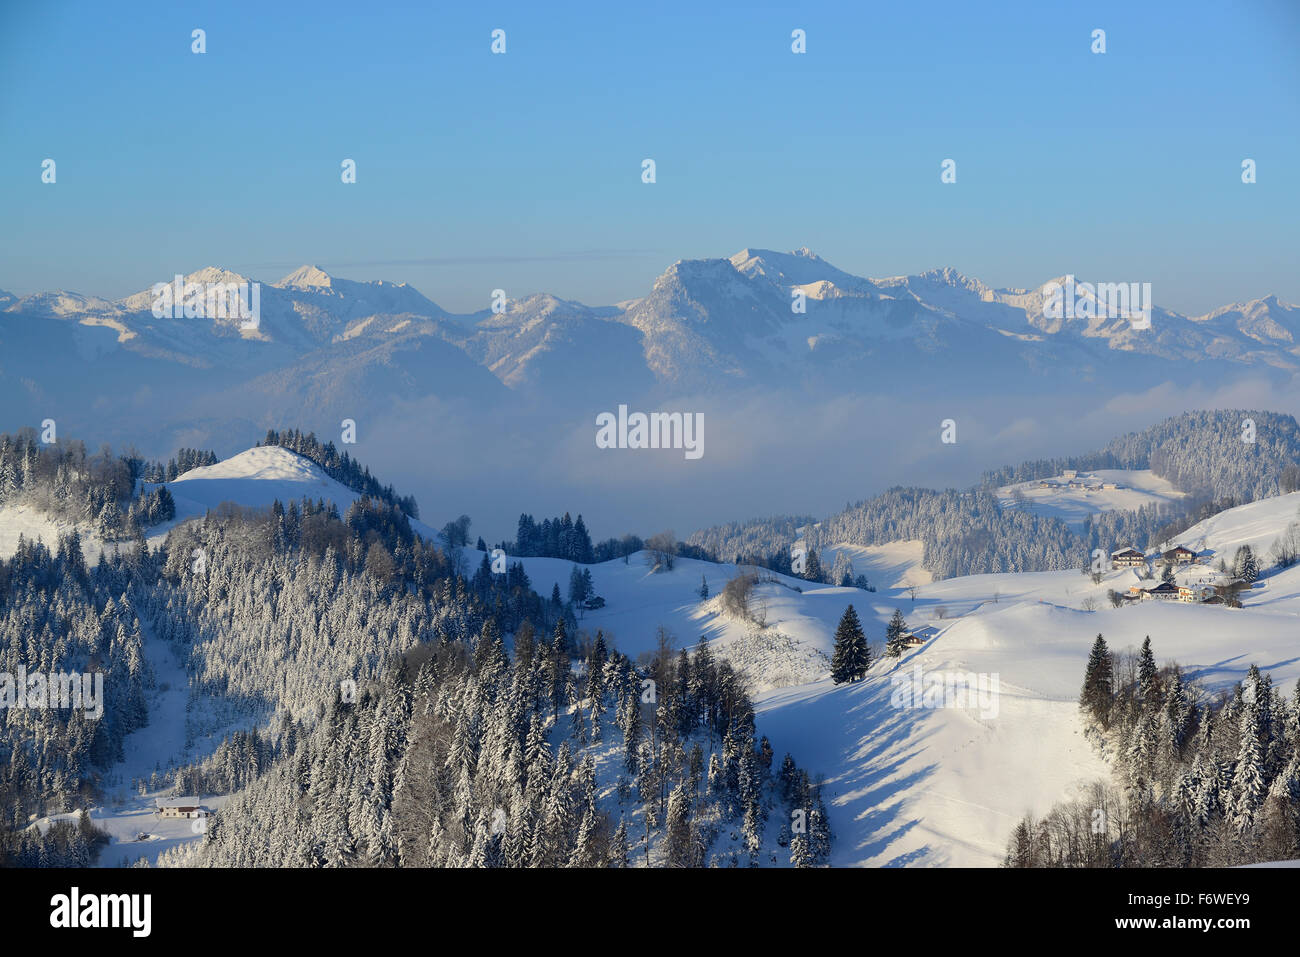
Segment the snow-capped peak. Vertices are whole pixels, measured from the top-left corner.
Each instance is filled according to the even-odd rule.
[[[304,264],[278,281],[274,285],[280,288],[331,288],[334,281],[330,275],[316,266]]]
[[[792,264],[800,264],[805,267],[815,264],[838,272],[808,247],[804,246],[786,253],[771,250],[748,247],[728,258],[732,265],[741,273],[768,273],[777,272]]]
[[[240,285],[251,282],[249,278],[219,266],[207,266],[183,276],[182,280],[188,284],[214,284],[218,283]],[[153,307],[156,297],[152,286],[118,301],[119,305],[129,312],[147,311]],[[169,276],[160,276],[155,282],[173,284],[176,274]]]
[[[187,283],[231,283],[240,284],[252,281],[247,277],[220,266],[209,266],[200,269],[184,277]]]
[[[830,264],[806,246],[788,252],[780,252],[764,249],[747,248],[732,256],[729,261],[736,270],[750,279],[764,278],[778,285],[788,287],[796,286],[803,287],[824,282],[829,283],[839,289],[869,294],[873,288],[871,281],[848,273]]]
[[[989,288],[981,280],[975,279],[950,266],[927,270],[919,274],[918,278],[941,284],[965,289],[982,293]]]

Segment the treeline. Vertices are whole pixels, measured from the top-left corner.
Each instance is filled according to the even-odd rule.
[[[24,868],[59,867],[86,867],[93,866],[100,851],[110,843],[111,837],[108,832],[95,826],[86,811],[82,810],[76,819],[62,818],[50,822],[45,832],[35,827],[12,831],[0,829],[0,866]]]
[[[660,533],[648,541],[635,534],[628,534],[593,544],[581,514],[575,520],[567,513],[538,523],[531,514],[520,514],[515,542],[502,542],[499,547],[512,556],[558,558],[582,564],[600,563],[620,558],[625,560],[631,555],[644,549],[657,547],[654,539],[660,539],[671,533]],[[674,539],[672,543],[672,557],[684,557],[707,561],[717,561],[715,557],[705,549],[686,543],[678,542]],[[478,547],[484,551],[487,547],[480,538]]]
[[[827,547],[842,543],[871,545],[918,538],[924,544],[923,563],[938,579],[970,574],[1055,570],[1078,567],[1089,552],[1085,543],[1060,520],[1013,509],[1002,510],[995,494],[987,490],[968,491],[895,488],[835,516],[808,530],[806,539],[810,547]]]
[[[818,525],[812,517],[779,517],[717,526],[694,533],[687,541],[725,558],[790,574],[791,549],[803,535],[811,548],[823,550],[840,544],[873,545],[908,539],[924,542],[923,566],[938,579],[970,574],[1036,571],[1081,567],[1096,548],[1107,552],[1123,544],[1158,545],[1223,509],[1300,488],[1300,427],[1290,415],[1248,410],[1194,411],[1170,418],[1151,428],[1115,439],[1103,449],[1085,455],[1034,460],[984,473],[978,486],[965,491],[899,487],[849,506]],[[1000,505],[995,491],[1003,486],[1056,476],[1066,469],[1150,469],[1188,495],[1183,501],[1091,516],[1078,534],[1059,520]],[[830,574],[831,583],[840,584],[839,575]]]
[[[115,456],[106,444],[97,455],[88,455],[84,442],[74,440],[47,444],[39,441],[35,430],[27,428],[14,435],[0,434],[0,504],[24,502],[54,517],[73,522],[90,524],[103,539],[113,540],[140,532],[137,525],[127,526],[127,512],[134,496],[136,481],[144,464],[138,456]],[[137,511],[131,515],[136,521],[140,517]]]
[[[1168,419],[1143,433],[1111,443],[1118,446],[1129,440],[1150,446],[1148,468],[1195,498],[1213,500],[1230,499],[1244,503],[1300,488],[1300,426],[1292,416],[1263,411],[1241,410],[1194,411]]]
[[[506,553],[520,557],[542,557],[557,558],[585,564],[592,563],[595,557],[591,538],[580,513],[575,522],[567,511],[563,516],[552,519],[545,518],[539,525],[529,513],[521,514],[518,521],[516,540],[508,547],[503,546]]]
[[[40,442],[34,429],[27,428],[13,435],[0,434],[0,506],[7,502],[25,503],[54,517],[88,525],[105,541],[140,538],[144,530],[175,517],[175,503],[166,487],[143,490],[138,482],[159,482],[174,479],[179,471],[216,461],[214,454],[186,448],[166,465],[146,461],[132,450],[115,456],[107,444],[94,456],[88,455],[83,441]]]
[[[1092,544],[1108,531],[1141,533],[1141,528],[1158,526],[1166,520],[1154,512],[1128,520],[1100,516],[1095,530],[1079,535],[1058,519],[1002,507],[991,489],[962,491],[896,487],[868,500],[860,502],[818,524],[795,525],[795,519],[756,523],[744,530],[723,531],[726,527],[694,533],[691,540],[726,549],[742,538],[752,550],[737,556],[741,562],[816,581],[839,585],[849,584],[870,590],[871,585],[854,571],[845,554],[837,555],[837,565],[825,570],[818,553],[842,544],[875,545],[911,539],[923,542],[923,565],[937,579],[972,574],[1080,568],[1094,547],[1113,548],[1114,544]],[[797,574],[793,569],[793,548],[801,539],[808,552],[809,567]]]
[[[1089,657],[1080,703],[1091,736],[1112,759],[1116,784],[1096,783],[1085,798],[1057,807],[1041,820],[1023,819],[1012,836],[1005,863],[1018,867],[1220,867],[1300,857],[1300,684],[1291,697],[1274,687],[1270,676],[1251,665],[1243,681],[1216,700],[1185,679],[1176,663],[1158,669],[1148,637],[1137,656],[1115,656],[1099,634]]]
[[[213,451],[188,448],[182,448],[165,465],[160,462],[152,462],[145,465],[141,474],[143,481],[150,483],[170,482],[192,469],[214,465],[219,460]]]
[[[534,589],[522,562],[509,563],[505,575],[492,572],[489,555],[485,553],[470,582],[470,589],[484,608],[488,610],[505,631],[531,634],[537,625],[545,632],[561,621],[574,627],[573,607],[584,603],[588,594],[575,595],[571,587],[569,604],[564,604],[557,581],[554,585],[549,600],[544,600]],[[590,584],[589,572],[584,582]]]
[[[802,539],[802,529],[815,523],[811,517],[780,517],[749,523],[732,523],[695,532],[683,547],[695,550],[699,554],[688,556],[715,562],[728,561],[814,582],[876,591],[865,575],[857,573],[845,550],[838,551],[829,569],[824,565],[817,548],[804,546],[803,551],[803,568],[796,566],[796,551]]]
[[[296,721],[283,712],[274,734],[263,734],[255,727],[248,730],[237,730],[223,739],[212,754],[197,764],[184,766],[162,777],[155,775],[148,783],[151,791],[169,784],[175,793],[189,795],[233,793],[250,785],[269,769],[280,756],[294,751],[298,736],[306,733],[307,727],[301,720]]]
[[[282,447],[301,455],[318,465],[332,478],[349,489],[396,506],[411,518],[419,518],[418,506],[413,496],[398,496],[391,485],[382,485],[370,472],[368,467],[363,467],[345,451],[341,455],[332,441],[322,444],[312,432],[303,434],[297,428],[283,431],[269,430],[260,445]]]
[[[784,560],[788,572],[791,546],[799,539],[803,527],[813,525],[817,519],[811,516],[778,516],[744,522],[732,522],[696,531],[686,539],[687,544],[699,547],[716,557],[719,561],[763,567],[776,571],[782,571],[779,565]]]
[[[1264,411],[1240,410],[1199,410],[1173,416],[1149,428],[1113,439],[1104,449],[1083,455],[1037,460],[986,472],[980,485],[991,488],[1052,477],[1069,468],[1084,471],[1103,469],[1149,469],[1198,502],[1231,500],[1241,504],[1300,488],[1300,426],[1293,416]]]

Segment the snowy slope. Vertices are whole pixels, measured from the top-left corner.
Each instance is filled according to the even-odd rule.
[[[276,446],[253,448],[213,465],[190,470],[166,485],[176,501],[178,518],[200,515],[226,501],[253,507],[269,506],[277,499],[286,504],[291,501],[322,498],[336,503],[342,511],[360,496],[331,478],[316,464],[292,451]]]
[[[152,545],[163,540],[172,527],[183,522],[204,516],[209,510],[227,502],[258,508],[270,507],[276,499],[286,506],[291,502],[300,502],[303,498],[333,502],[342,515],[360,495],[330,477],[315,463],[296,453],[278,446],[264,446],[252,448],[213,465],[192,469],[166,484],[176,504],[176,519],[150,529],[148,539]],[[411,528],[426,540],[434,540],[437,532],[418,520],[410,520]]]
[[[15,553],[20,535],[29,541],[39,540],[53,552],[56,548],[58,536],[76,529],[80,534],[83,554],[90,565],[95,564],[106,547],[94,532],[94,526],[84,522],[70,522],[55,518],[29,505],[7,504],[0,507],[0,558],[10,558]],[[110,553],[115,546],[107,546]]]
[[[1018,508],[1048,517],[1055,517],[1076,528],[1081,528],[1085,518],[1109,511],[1134,510],[1150,504],[1166,504],[1185,497],[1171,483],[1148,470],[1117,470],[1103,469],[1082,473],[1075,481],[1086,487],[1070,488],[1064,475],[1046,479],[1054,487],[1042,488],[1038,480],[1005,486],[997,490],[1002,508]],[[1086,485],[1113,484],[1119,487],[1114,489],[1089,489]],[[1017,492],[1024,498],[1023,503],[1017,502],[1015,496]]]
[[[1076,571],[971,576],[918,584],[915,602],[900,576],[890,583],[877,572],[878,593],[818,585],[780,576],[758,588],[755,605],[770,627],[762,630],[724,615],[715,595],[738,568],[680,559],[672,572],[652,573],[640,555],[621,561],[591,566],[593,580],[607,607],[585,615],[580,627],[612,634],[615,646],[631,656],[654,648],[656,628],[663,624],[686,647],[703,637],[750,677],[757,698],[759,733],[768,735],[778,754],[790,750],[804,767],[826,774],[825,795],[836,837],[834,865],[994,866],[1001,861],[1011,829],[1025,812],[1042,813],[1110,772],[1083,737],[1076,699],[1089,649],[1098,632],[1117,650],[1135,649],[1149,634],[1159,661],[1176,661],[1210,692],[1232,687],[1254,662],[1285,687],[1300,679],[1300,660],[1295,653],[1295,626],[1300,614],[1300,567],[1269,576],[1244,597],[1244,609],[1153,601],[1111,609],[1106,594],[1138,582],[1132,570],[1108,571],[1099,585]],[[863,684],[834,687],[826,667],[838,618],[853,603],[877,651],[889,616],[898,607],[912,627],[931,626],[938,635],[896,661],[879,661]],[[1299,492],[1234,509],[1203,523],[1178,540],[1230,552],[1243,542],[1267,548],[1300,508]],[[919,665],[923,684],[931,674],[998,676],[995,704],[959,701],[962,707],[904,708],[891,703],[894,675],[911,678]],[[560,560],[524,558],[534,588],[545,595],[556,582],[564,593],[572,564]],[[899,572],[910,567],[907,543],[888,545]],[[1208,574],[1216,553],[1180,573],[1180,580]],[[702,601],[695,593],[703,574],[714,597]],[[854,554],[855,569],[864,570],[867,556]]]
[[[924,546],[921,540],[892,541],[881,545],[866,546],[843,543],[823,550],[819,556],[824,569],[831,570],[839,554],[844,553],[852,565],[855,574],[864,574],[873,585],[889,589],[904,588],[911,584],[925,584],[932,581],[932,573],[922,566]]]
[[[742,658],[756,688],[771,686],[796,675],[803,680],[815,680],[828,670],[823,657],[831,652],[829,637],[846,603],[874,597],[856,589],[840,589],[764,572],[771,580],[756,586],[753,609],[766,618],[770,628],[792,638],[791,647],[768,648],[769,642],[751,642],[746,639],[759,629],[754,625],[725,615],[717,598],[726,582],[742,570],[736,565],[678,559],[672,572],[652,571],[645,552],[637,552],[625,563],[620,559],[590,566],[595,592],[607,601],[603,609],[580,613],[579,627],[593,634],[600,629],[618,650],[633,658],[656,649],[656,631],[661,624],[674,636],[676,648],[693,648],[702,637],[713,643],[718,651]],[[565,596],[573,563],[559,559],[510,557],[509,562],[522,562],[535,591],[547,597],[555,584]],[[482,552],[465,548],[466,561],[472,569],[482,558]],[[698,593],[702,578],[708,581],[710,597],[702,600]]]
[[[892,665],[880,662],[863,685],[833,689],[828,683],[762,695],[759,723],[778,751],[791,750],[808,766],[826,772],[833,828],[839,837],[834,858],[836,864],[996,865],[1002,856],[1010,827],[1028,810],[1040,814],[1090,780],[1107,777],[1107,769],[1082,738],[1076,700],[1090,643],[1100,631],[1116,649],[1134,648],[1149,634],[1160,660],[1177,660],[1189,675],[1214,690],[1232,686],[1254,662],[1288,688],[1300,677],[1293,630],[1300,613],[1300,574],[1292,569],[1269,582],[1267,590],[1252,596],[1243,610],[1156,601],[1110,610],[1103,598],[1106,587],[1120,587],[1132,573],[1116,572],[1098,587],[1076,572],[964,577],[923,588],[914,610],[906,599],[898,601],[911,624],[929,623],[943,629],[930,643],[906,654],[896,668],[906,675],[919,663],[923,673],[999,675],[998,705],[992,717],[970,708],[900,710],[890,706]],[[941,604],[959,618],[931,618]],[[1091,596],[1099,611],[1081,610]]]
[[[1198,551],[1211,549],[1231,563],[1234,551],[1242,545],[1249,545],[1260,559],[1267,559],[1274,542],[1286,529],[1291,522],[1300,520],[1300,491],[1265,499],[1223,512],[1199,523],[1177,537],[1177,543]]]
[[[173,527],[202,516],[226,502],[263,509],[278,499],[284,505],[304,499],[332,501],[342,514],[360,495],[328,476],[319,466],[302,456],[278,446],[256,447],[209,466],[193,469],[166,483],[177,507],[174,520],[150,527],[145,535],[152,548],[162,543]],[[133,549],[132,542],[103,543],[91,523],[74,523],[55,518],[29,505],[0,505],[0,558],[12,557],[20,535],[31,541],[39,539],[53,551],[59,534],[76,528],[81,534],[83,553],[90,564],[95,564],[102,552]],[[436,540],[436,530],[417,520],[411,520],[412,529],[426,540]],[[157,484],[143,483],[144,491],[155,488]]]
[[[1210,692],[1232,686],[1254,662],[1285,687],[1300,679],[1300,660],[1295,653],[1295,624],[1300,615],[1300,567],[1267,575],[1244,599],[1244,609],[1146,601],[1112,610],[1105,596],[1139,581],[1132,570],[1108,571],[1099,584],[1076,571],[968,576],[935,582],[908,576],[920,567],[917,542],[853,551],[854,568],[871,576],[879,592],[832,587],[765,573],[750,607],[766,627],[726,615],[717,596],[742,567],[679,559],[672,571],[653,572],[644,553],[589,567],[605,608],[581,615],[582,630],[603,630],[616,648],[634,657],[654,649],[659,625],[673,634],[680,649],[703,639],[747,676],[756,699],[759,732],[815,773],[822,773],[836,843],[832,862],[839,865],[996,865],[1017,819],[1026,812],[1041,813],[1109,772],[1082,736],[1076,700],[1089,647],[1099,631],[1117,651],[1136,647],[1149,634],[1159,661],[1175,660]],[[357,497],[307,460],[284,449],[265,446],[184,475],[169,484],[182,521],[226,501],[252,506],[322,496],[344,507]],[[913,627],[930,626],[934,637],[896,661],[879,660],[863,683],[835,688],[827,676],[835,626],[849,603],[855,606],[877,653],[890,615],[899,608]],[[1300,492],[1243,506],[1203,522],[1178,539],[1203,551],[1202,564],[1180,573],[1191,578],[1244,542],[1265,550],[1300,510]],[[127,758],[112,777],[117,788],[151,766],[166,767],[182,747],[166,716],[182,703],[179,666],[147,635],[146,649],[164,685],[150,705],[157,720],[127,741]],[[899,707],[894,678],[921,681],[935,673],[997,677],[996,696],[943,707]],[[121,806],[95,811],[119,840],[102,862],[116,864],[149,814],[147,804],[131,797]],[[564,594],[573,564],[553,558],[511,558],[522,562],[535,590],[546,596],[557,583]],[[186,837],[166,833],[141,852],[149,855]],[[467,566],[477,566],[482,553],[466,548]],[[710,598],[697,595],[702,577],[708,582]]]
[[[790,750],[805,768],[828,775],[826,798],[838,840],[833,863],[843,865],[929,864],[992,865],[1000,860],[1010,828],[1025,810],[1042,811],[1071,794],[1071,788],[1106,775],[1105,767],[1082,740],[1075,699],[1093,627],[1088,613],[1024,602],[990,601],[994,594],[1012,595],[1018,589],[1083,600],[1071,588],[1096,587],[1076,573],[992,576],[944,581],[933,599],[918,598],[914,612],[906,590],[882,588],[878,593],[819,585],[783,576],[759,587],[755,604],[770,626],[764,631],[723,615],[716,594],[738,567],[680,559],[672,572],[652,573],[639,555],[590,567],[597,593],[606,599],[606,608],[585,614],[580,627],[612,635],[616,648],[634,656],[652,649],[661,623],[678,638],[677,647],[691,646],[703,635],[717,652],[749,675],[757,695],[759,732],[770,737],[778,754]],[[836,624],[849,603],[855,606],[878,655],[888,617],[900,607],[915,626],[929,623],[944,629],[940,638],[904,657],[899,667],[1003,672],[998,716],[989,719],[963,710],[900,711],[890,706],[890,666],[878,665],[863,685],[837,688],[829,682],[828,665]],[[572,565],[558,559],[521,558],[536,590],[544,594],[557,582],[564,592]],[[944,602],[967,619],[936,618],[934,609]],[[703,574],[714,597],[702,601],[695,593]],[[790,636],[792,647],[770,639],[775,635]]]
[[[146,536],[152,548],[163,541],[172,527],[202,516],[225,501],[251,507],[269,507],[277,498],[283,503],[322,499],[336,504],[342,514],[359,495],[326,475],[315,463],[289,450],[274,446],[253,448],[216,464],[187,472],[166,484],[176,504],[175,520],[149,528]],[[104,550],[131,549],[129,541],[105,545],[89,523],[72,523],[54,518],[28,505],[8,504],[0,507],[0,558],[12,557],[20,534],[31,540],[40,539],[53,551],[59,534],[76,529],[81,533],[83,553],[92,566]],[[432,539],[433,530],[414,522],[417,532]],[[157,486],[145,482],[145,491]]]

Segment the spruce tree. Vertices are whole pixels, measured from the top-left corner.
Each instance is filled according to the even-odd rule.
[[[584,578],[582,572],[576,564],[572,568],[569,583],[569,601],[575,606],[581,606],[588,597],[587,586],[589,579]]]
[[[694,831],[690,819],[690,801],[683,786],[679,784],[673,791],[668,801],[664,834],[665,859],[668,867],[679,868],[687,868],[695,865],[695,842]]]
[[[1264,772],[1264,757],[1261,739],[1260,683],[1258,670],[1253,664],[1246,680],[1242,696],[1243,705],[1240,720],[1240,743],[1234,768],[1231,788],[1233,825],[1239,835],[1244,835],[1253,827],[1256,815],[1268,790]]]
[[[887,626],[886,637],[886,656],[893,658],[901,656],[903,649],[903,641],[907,631],[907,626],[900,609],[896,609]]]
[[[627,828],[625,820],[620,819],[620,823],[610,843],[607,858],[608,867],[625,868],[630,866],[629,859],[629,848]]]
[[[1138,676],[1138,687],[1137,691],[1139,703],[1145,708],[1153,708],[1159,700],[1158,690],[1158,673],[1150,643],[1150,637],[1146,636],[1139,655]]]
[[[1099,633],[1092,647],[1085,674],[1085,678],[1079,702],[1081,706],[1089,711],[1094,720],[1099,721],[1104,727],[1108,726],[1113,694],[1113,660],[1103,636]]]
[[[832,680],[837,684],[857,681],[864,678],[870,665],[869,652],[866,639],[854,607],[850,604],[846,609],[837,627],[832,662]]]
[[[1249,585],[1258,579],[1258,562],[1250,545],[1243,545],[1237,549],[1234,556],[1233,567],[1234,576],[1241,579]]]
[[[805,571],[803,577],[810,581],[821,582],[823,573],[819,557],[815,549],[810,548],[807,553]]]
[[[807,837],[801,833],[797,833],[790,840],[790,864],[797,868],[809,868],[814,866],[814,858]]]

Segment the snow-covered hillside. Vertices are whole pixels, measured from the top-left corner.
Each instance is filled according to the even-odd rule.
[[[1197,551],[1209,549],[1225,557],[1229,563],[1236,548],[1248,544],[1256,554],[1267,559],[1274,543],[1292,522],[1300,521],[1300,491],[1265,499],[1223,512],[1199,523],[1176,537],[1177,543]]]
[[[359,495],[329,477],[319,466],[302,456],[277,445],[253,448],[215,464],[190,470],[167,484],[176,503],[178,519],[198,516],[224,502],[231,502],[250,507],[266,507],[277,499],[283,503],[318,498],[334,502],[343,512]]]
[[[905,588],[910,585],[921,585],[932,581],[932,573],[923,567],[924,545],[920,540],[905,540],[870,546],[840,544],[824,550],[821,556],[824,568],[832,568],[841,552],[853,566],[854,574],[864,574],[870,582],[889,589]]]
[[[1068,477],[1061,475],[1046,479],[1005,486],[997,490],[1003,508],[1019,508],[1059,519],[1076,528],[1080,528],[1087,517],[1109,511],[1134,510],[1150,504],[1168,504],[1185,496],[1168,481],[1147,470],[1100,469]]]
[[[1176,662],[1211,693],[1229,687],[1254,663],[1286,687],[1300,678],[1294,631],[1300,612],[1300,567],[1265,574],[1237,608],[1149,600],[1111,608],[1107,595],[1139,583],[1136,571],[1108,570],[1099,583],[1076,571],[965,576],[932,582],[920,567],[920,542],[897,542],[880,546],[827,548],[824,564],[842,550],[879,591],[829,586],[736,565],[678,559],[671,571],[652,568],[646,552],[588,567],[605,607],[580,614],[581,629],[603,632],[615,648],[634,657],[655,650],[660,626],[684,649],[703,639],[745,675],[756,700],[759,732],[825,779],[823,794],[836,838],[832,862],[841,865],[992,865],[1000,862],[1012,826],[1026,812],[1042,813],[1109,771],[1084,738],[1076,701],[1091,640],[1100,632],[1121,652],[1150,636],[1159,660]],[[225,502],[257,507],[306,498],[331,500],[343,510],[358,496],[293,451],[268,445],[186,473],[168,484],[183,523]],[[1263,555],[1300,511],[1300,492],[1231,509],[1195,526],[1176,539],[1199,552],[1199,562],[1179,572],[1179,580],[1193,580],[1246,543]],[[117,789],[152,768],[195,757],[175,733],[175,709],[184,707],[184,666],[149,634],[144,649],[161,681],[150,702],[153,723],[127,740],[127,759],[109,776]],[[836,687],[828,679],[835,627],[852,603],[878,656],[889,617],[898,610],[929,638],[897,659],[878,659],[863,683]],[[102,862],[116,864],[149,815],[149,800],[125,796],[123,804],[94,811],[117,839]],[[935,675],[973,682],[980,694],[939,707],[912,707],[897,698],[901,688],[929,687]],[[573,564],[556,558],[510,558],[522,562],[536,592],[566,591]],[[759,571],[746,619],[727,613],[720,596],[729,579]],[[39,516],[11,508],[0,513],[1,542],[47,526]],[[1097,474],[1153,499],[1169,491],[1143,473]],[[151,855],[188,838],[162,830],[142,852]],[[483,554],[464,549],[467,567],[477,567]],[[415,522],[419,534],[432,538],[432,529]]]
[[[152,548],[161,544],[173,527],[201,517],[226,502],[250,508],[267,508],[277,499],[284,505],[306,499],[333,502],[342,514],[360,495],[328,476],[320,467],[303,456],[279,446],[254,447],[210,466],[195,468],[166,483],[176,505],[175,519],[149,528],[145,535]],[[134,548],[130,541],[104,542],[91,522],[71,522],[55,518],[27,504],[0,505],[0,558],[11,557],[21,535],[30,541],[40,540],[53,551],[59,534],[76,529],[81,535],[83,553],[90,564],[97,562],[101,553]],[[437,532],[418,520],[411,520],[413,531],[432,542]],[[157,486],[146,482],[142,488],[147,491]]]
[[[1039,814],[1110,772],[1083,737],[1077,701],[1091,640],[1100,632],[1115,649],[1137,648],[1148,634],[1160,661],[1176,661],[1211,692],[1231,687],[1254,662],[1288,688],[1300,678],[1294,631],[1300,612],[1300,567],[1269,576],[1243,598],[1244,609],[1151,601],[1111,609],[1107,593],[1139,582],[1132,569],[1107,571],[1100,585],[1076,571],[969,576],[918,584],[914,602],[903,574],[887,582],[888,563],[871,569],[865,548],[851,554],[856,566],[881,583],[878,593],[819,585],[779,575],[757,589],[754,605],[766,629],[726,616],[716,596],[723,584],[741,568],[680,559],[671,572],[652,572],[642,555],[591,567],[593,582],[606,607],[584,615],[583,628],[604,630],[624,653],[650,652],[661,624],[686,647],[703,637],[751,677],[759,710],[759,732],[769,736],[778,754],[788,750],[826,777],[825,794],[836,838],[834,865],[938,865],[993,866],[1001,861],[1012,826],[1027,812]],[[862,684],[835,687],[827,671],[836,625],[848,604],[854,604],[877,651],[893,609],[901,609],[910,627],[931,627],[936,636],[896,661],[879,660]],[[1266,549],[1300,509],[1300,492],[1225,511],[1178,538],[1208,551],[1179,580],[1211,574],[1210,564],[1245,542]],[[897,679],[911,683],[918,670],[923,687],[931,675],[996,676],[998,693],[992,703],[975,700],[969,707],[905,708],[892,703]],[[524,558],[533,586],[545,594],[554,582],[566,589],[571,563],[550,559]],[[909,567],[907,543],[876,547],[901,573]],[[1138,494],[1161,495],[1160,482],[1135,473],[1127,476]],[[696,593],[703,575],[713,597],[702,601]]]
[[[150,530],[148,538],[151,543],[162,541],[174,525],[205,515],[209,511],[226,502],[254,508],[270,507],[276,499],[285,505],[305,499],[333,502],[342,514],[360,495],[330,477],[317,465],[305,457],[279,446],[258,446],[209,466],[194,468],[166,484],[176,504],[176,519]],[[415,519],[411,524],[416,533],[430,540],[436,536],[434,530]]]
[[[302,456],[278,446],[254,447],[215,464],[186,472],[166,484],[176,505],[176,516],[172,521],[147,529],[146,537],[152,546],[159,545],[174,526],[199,517],[226,502],[257,508],[268,507],[277,499],[283,503],[322,499],[336,504],[342,514],[359,495],[328,476],[319,466]],[[81,534],[83,553],[92,565],[104,551],[131,550],[131,542],[103,542],[92,523],[62,521],[25,504],[7,504],[0,508],[0,558],[12,556],[20,535],[31,541],[39,539],[53,550],[59,534],[75,529]],[[432,530],[417,523],[417,531],[432,538]],[[157,486],[145,483],[145,491]]]
[[[32,542],[40,541],[53,551],[60,535],[76,530],[81,537],[83,554],[89,563],[94,564],[105,549],[105,543],[95,534],[93,525],[86,522],[72,522],[55,518],[29,505],[23,504],[6,504],[0,507],[0,558],[10,558],[14,554],[20,537]],[[110,553],[114,546],[109,546]]]

